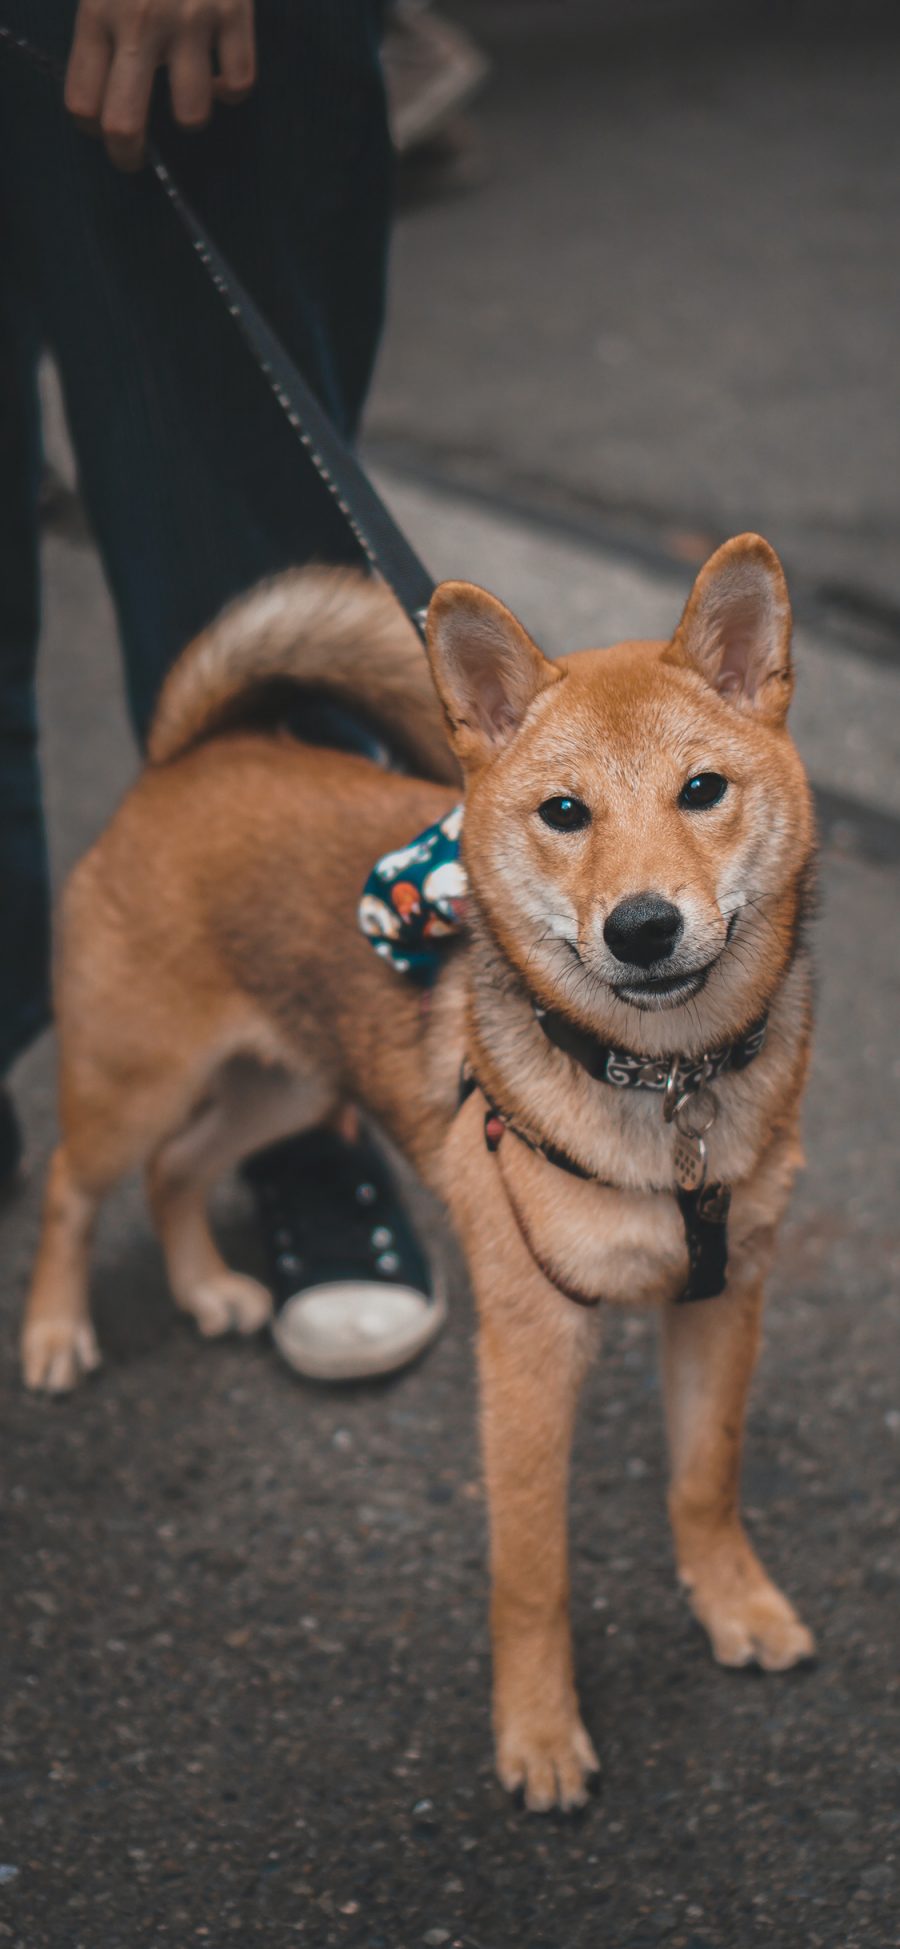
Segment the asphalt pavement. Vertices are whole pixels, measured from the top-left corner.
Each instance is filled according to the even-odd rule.
[[[819,1636],[818,1666],[779,1678],[718,1671],[675,1588],[668,1540],[654,1321],[639,1314],[609,1318],[604,1355],[585,1388],[572,1487],[573,1611],[584,1712],[604,1764],[599,1795],[577,1819],[526,1817],[493,1782],[489,1739],[484,1510],[479,1481],[470,1299],[458,1267],[450,1325],[421,1366],[389,1383],[332,1390],[296,1382],[263,1343],[201,1343],[172,1306],[137,1187],[116,1194],[99,1229],[93,1295],[105,1367],[78,1395],[57,1403],[27,1398],[16,1379],[15,1333],[37,1229],[40,1176],[54,1129],[52,1038],[31,1052],[16,1075],[33,1167],[26,1188],[3,1210],[0,1729],[0,1943],[15,1949],[136,1949],[156,1942],[401,1949],[890,1949],[900,1941],[900,1497],[900,1224],[896,1200],[900,819],[889,550],[897,481],[881,463],[886,429],[829,420],[841,395],[815,367],[796,406],[849,463],[835,559],[869,604],[864,629],[822,593],[820,506],[802,479],[830,494],[820,454],[803,463],[803,428],[771,446],[749,412],[755,489],[736,496],[728,443],[704,423],[719,397],[709,338],[668,375],[673,415],[696,387],[708,487],[699,499],[651,411],[620,412],[640,466],[660,479],[658,523],[619,502],[608,519],[607,368],[572,400],[578,364],[559,305],[560,352],[546,350],[552,317],[537,176],[567,169],[573,210],[591,175],[582,35],[593,32],[586,7],[562,7],[559,47],[545,5],[470,7],[492,45],[498,78],[481,111],[489,170],[479,192],[407,216],[400,232],[393,316],[369,428],[383,486],[437,573],[464,573],[498,590],[552,649],[671,627],[703,537],[753,522],[782,547],[801,591],[797,733],[817,788],[823,824],[817,1048],[806,1116],[808,1163],[783,1231],[748,1439],[746,1499],[754,1539]],[[57,876],[101,825],[134,770],[117,683],[114,621],[90,544],[69,519],[45,540],[44,749]],[[753,113],[808,154],[803,182],[812,197],[823,101],[856,100],[853,60],[818,51],[805,133],[764,91]],[[889,203],[889,68],[882,40],[866,144],[873,209]],[[623,222],[617,250],[638,338],[657,253]],[[241,1191],[225,1187],[218,1218],[233,1261],[254,1269],[258,1251]],[[513,150],[518,62],[558,119]],[[891,260],[865,302],[886,397],[897,376],[886,353]],[[609,9],[612,55],[597,67],[626,136],[631,121],[609,75],[625,73],[629,15]],[[719,138],[744,154],[750,84],[740,63]],[[772,308],[772,335],[784,326],[784,400],[803,371],[788,301]],[[512,283],[511,312],[478,312],[481,280]],[[678,52],[669,9],[636,6],[634,20],[655,22]],[[850,296],[835,271],[822,287],[850,322]],[[701,60],[695,97],[709,114],[712,84]],[[818,201],[825,264],[829,197]],[[558,197],[556,247],[570,249]]]

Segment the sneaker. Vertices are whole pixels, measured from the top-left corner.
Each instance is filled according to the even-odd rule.
[[[436,1284],[382,1155],[367,1138],[352,1143],[334,1131],[318,1128],[255,1155],[243,1168],[255,1195],[269,1259],[269,1278],[274,1300],[273,1339],[284,1360],[301,1375],[321,1381],[350,1381],[388,1374],[409,1365],[437,1337],[446,1317],[446,1299]]]

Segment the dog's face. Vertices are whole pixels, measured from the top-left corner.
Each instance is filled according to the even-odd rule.
[[[784,722],[791,693],[790,610],[781,566],[767,543],[750,535],[725,545],[702,571],[671,643],[627,643],[549,663],[502,604],[469,584],[442,584],[428,616],[431,665],[467,782],[465,848],[471,885],[487,925],[536,997],[604,1029],[626,1044],[653,1014],[653,1040],[661,1047],[695,1043],[701,990],[704,1037],[711,1042],[757,1016],[790,959],[814,833],[808,786]]]

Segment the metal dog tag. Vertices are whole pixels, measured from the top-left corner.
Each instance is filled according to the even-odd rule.
[[[676,1185],[683,1191],[697,1193],[702,1187],[706,1179],[707,1157],[706,1145],[702,1137],[676,1129],[674,1149],[674,1172]]]
[[[674,1117],[677,1130],[685,1136],[696,1138],[704,1137],[712,1127],[718,1115],[718,1102],[712,1091],[707,1086],[702,1086],[692,1095],[688,1096],[677,1104]]]

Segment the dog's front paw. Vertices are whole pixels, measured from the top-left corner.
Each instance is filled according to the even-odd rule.
[[[813,1659],[816,1641],[787,1598],[770,1579],[745,1540],[742,1544],[724,1551],[695,1574],[681,1573],[694,1614],[707,1632],[716,1661],[727,1667],[757,1666],[763,1670],[777,1673]]]
[[[71,1391],[86,1375],[101,1364],[101,1356],[92,1325],[83,1319],[73,1320],[60,1317],[48,1317],[26,1322],[22,1335],[21,1350],[22,1371],[25,1384],[31,1390],[58,1393]]]
[[[193,1317],[201,1334],[207,1337],[217,1337],[233,1331],[245,1335],[253,1334],[266,1324],[272,1313],[272,1296],[261,1283],[246,1275],[226,1270],[193,1286],[190,1291],[178,1296],[178,1304]]]
[[[497,1770],[501,1783],[508,1791],[523,1790],[526,1807],[533,1812],[546,1812],[557,1806],[567,1811],[583,1806],[587,1798],[589,1776],[599,1771],[599,1763],[591,1741],[577,1713],[573,1711],[556,1719],[514,1717],[497,1733]]]

